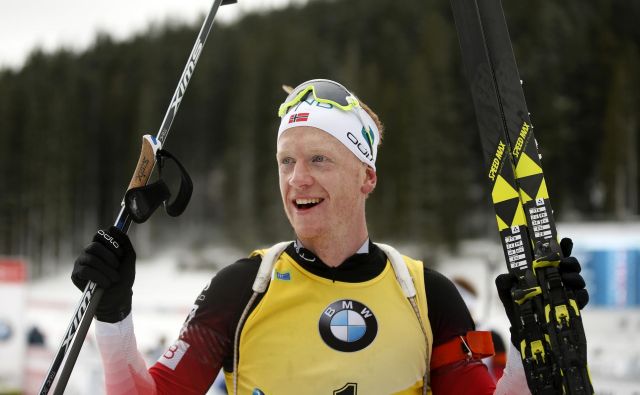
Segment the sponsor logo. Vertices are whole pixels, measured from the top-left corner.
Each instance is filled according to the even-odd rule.
[[[145,181],[144,180],[148,177],[146,171],[150,162],[150,160],[146,157],[142,157],[138,167],[138,171],[136,173],[136,178],[140,184],[141,183]]]
[[[375,141],[375,136],[370,126],[368,129],[363,126],[362,130],[361,131],[363,136],[369,147],[371,153],[372,151],[373,153],[373,148]]]
[[[184,70],[177,88],[173,96],[169,107],[172,112],[171,116],[175,116],[184,94],[195,69],[198,59],[202,51],[204,43],[198,38],[198,42],[195,46],[192,52],[188,63]],[[158,138],[160,141],[164,141],[169,131],[168,127],[162,129]]]
[[[309,113],[295,113],[290,116],[289,121],[288,123],[303,122],[304,122],[308,121],[309,117]]]
[[[504,155],[505,145],[506,144],[499,140],[497,149],[491,164],[488,176],[492,181],[495,181],[496,176],[499,170],[503,155]]]
[[[166,352],[162,355],[158,361],[160,363],[172,370],[174,370],[183,357],[190,346],[188,343],[182,340],[177,340],[173,345],[168,348]]]
[[[84,293],[75,315],[71,324],[66,333],[65,337],[63,341],[62,346],[66,354],[66,349],[70,346],[72,341],[79,326],[86,310],[96,289],[97,284],[93,282],[89,282],[88,288],[86,293]]]
[[[333,105],[329,103],[325,103],[316,101],[313,96],[314,95],[308,94],[307,95],[303,101],[310,105],[326,109],[332,109]]]
[[[119,248],[119,243],[117,243],[112,236],[108,235],[104,230],[99,230],[98,233],[101,236],[111,244],[117,249]]]
[[[518,158],[525,143],[530,127],[530,125],[525,122],[524,122],[521,129],[519,136],[515,144],[512,152],[514,157]]]
[[[198,302],[204,301],[206,298],[206,293],[210,287],[210,286],[212,279],[210,279],[205,286],[201,292],[202,293],[198,296],[196,304]]]
[[[350,132],[347,132],[347,136],[348,140],[356,146],[359,151],[363,154],[365,158],[373,162],[373,159],[372,150],[366,147],[370,147],[368,138],[365,146],[355,135]]]
[[[252,395],[265,395],[265,393],[261,390],[257,388],[254,388],[252,392]]]
[[[291,276],[290,272],[281,273],[276,271],[275,273],[278,280],[289,281],[291,280]]]
[[[378,327],[376,318],[372,311],[365,305],[357,301],[348,299],[344,299],[332,303],[324,309],[319,320],[319,330],[321,337],[326,344],[333,349],[344,352],[355,352],[363,349],[372,343],[377,334]]]
[[[312,255],[309,251],[305,249],[296,241],[295,243],[294,241],[294,247],[296,251],[296,252],[301,258],[307,260],[305,261],[314,262],[316,259],[316,257]],[[312,256],[308,257],[305,254],[305,252],[309,252]]]
[[[181,101],[186,90],[188,84],[192,76],[196,66],[196,63],[200,55],[203,46],[203,42],[197,42],[199,43],[195,46],[188,63],[184,71],[170,106],[176,111]]]

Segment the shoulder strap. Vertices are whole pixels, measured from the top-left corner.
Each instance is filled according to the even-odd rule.
[[[271,279],[272,269],[276,261],[284,250],[292,241],[279,242],[267,250],[261,250],[255,251],[250,256],[258,255],[262,255],[262,260],[252,287],[253,294],[244,309],[236,326],[234,338],[233,359],[233,371],[232,375],[233,389],[233,394],[237,394],[239,349],[239,342],[241,330],[248,315],[259,294],[264,293]]]
[[[271,279],[273,266],[286,247],[292,242],[290,241],[284,241],[276,244],[269,248],[264,254],[252,288],[253,292],[264,293]]]
[[[265,291],[270,281],[273,267],[276,261],[291,241],[284,241],[276,244],[268,249],[264,254],[256,278],[252,287],[253,291],[261,293]],[[390,261],[394,270],[397,279],[406,297],[412,297],[416,296],[416,291],[408,269],[401,254],[394,248],[388,245],[380,243],[375,244],[386,254]]]
[[[416,296],[416,292],[414,284],[406,264],[400,253],[394,248],[388,245],[380,243],[375,243],[388,257],[394,270],[397,279],[406,297],[409,298]]]
[[[417,295],[415,287],[406,262],[401,254],[394,248],[388,245],[379,243],[375,243],[387,256],[390,261],[398,282],[405,296],[409,301],[419,323],[423,334],[426,346],[426,367],[423,379],[422,395],[427,395],[430,379],[429,374],[430,356],[431,358],[430,342],[424,322],[420,315],[417,299]]]

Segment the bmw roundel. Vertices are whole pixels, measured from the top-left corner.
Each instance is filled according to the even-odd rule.
[[[320,317],[319,324],[319,332],[324,342],[333,349],[344,352],[355,352],[363,349],[373,342],[377,334],[378,327],[376,318],[372,311],[366,306],[361,303],[354,300],[344,299],[332,303],[324,309]]]

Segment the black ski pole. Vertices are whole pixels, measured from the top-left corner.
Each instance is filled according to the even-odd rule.
[[[192,76],[198,60],[214,21],[215,16],[220,5],[233,4],[238,0],[215,0],[202,26],[161,125],[157,136],[144,135],[141,153],[131,181],[127,189],[146,185],[155,165],[155,152],[163,146],[184,94]],[[54,391],[55,395],[63,393],[76,361],[103,292],[94,282],[89,281],[77,306],[61,344],[42,384],[39,395],[47,395],[53,385],[61,365],[62,370]],[[123,199],[120,211],[114,225],[126,233],[131,223],[131,219],[125,208]]]

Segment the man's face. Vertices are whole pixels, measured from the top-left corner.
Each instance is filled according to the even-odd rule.
[[[295,127],[284,132],[278,142],[276,155],[279,168],[279,181],[285,212],[298,237],[303,240],[307,240],[330,235],[346,235],[359,226],[364,226],[364,208],[366,197],[375,187],[376,179],[375,172],[357,159],[346,147],[335,138],[327,133],[312,127]]]

